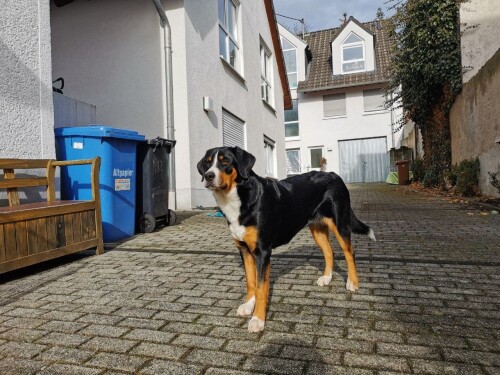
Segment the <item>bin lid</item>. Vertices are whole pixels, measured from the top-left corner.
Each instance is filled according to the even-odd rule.
[[[63,127],[54,129],[55,136],[78,136],[97,137],[101,138],[106,137],[141,141],[145,139],[145,136],[140,134],[136,131],[124,129],[115,128],[103,125],[93,124],[88,126],[74,127]]]

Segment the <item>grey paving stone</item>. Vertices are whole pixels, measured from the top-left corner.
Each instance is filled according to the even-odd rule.
[[[375,346],[373,342],[367,341],[363,341],[347,339],[340,338],[320,337],[317,341],[316,346],[319,348],[328,349],[332,349],[337,351],[346,352],[346,351],[358,353],[372,353]]]
[[[155,330],[139,329],[133,329],[122,338],[133,340],[144,341],[149,341],[153,342],[166,344],[170,342],[176,335],[173,333],[164,332]]]
[[[440,357],[439,351],[435,348],[422,346],[385,343],[377,343],[377,353],[380,354],[410,357],[418,358],[435,359],[439,359]]]
[[[217,349],[221,348],[225,341],[224,339],[219,339],[219,338],[200,336],[196,335],[180,334],[173,342],[172,340],[172,345],[177,345],[196,348],[205,349]]]
[[[416,359],[417,360],[412,360],[413,368],[415,374],[447,375],[480,375],[484,374],[479,366],[467,365],[462,363],[458,363],[435,361],[430,360]]]
[[[38,329],[48,331],[52,331],[64,333],[74,333],[81,330],[89,325],[85,323],[76,322],[72,322],[53,320],[55,321],[50,321],[38,327]]]
[[[102,351],[118,353],[126,353],[137,344],[137,341],[128,340],[124,339],[119,339],[108,337],[94,337],[81,346],[81,348],[94,351]]]
[[[239,369],[245,358],[245,356],[239,354],[208,350],[194,349],[186,356],[186,362],[197,363],[201,365],[218,366],[222,367],[227,368]]]
[[[79,366],[63,364],[53,364],[48,367],[44,369],[36,375],[100,375],[102,372],[102,370]]]
[[[373,375],[374,371],[363,369],[348,367],[344,367],[317,362],[310,362],[306,370],[306,375],[319,375],[317,374],[326,375]]]
[[[16,341],[33,342],[47,334],[47,331],[45,331],[34,329],[12,328],[0,333],[0,338],[2,339]]]
[[[443,351],[445,359],[450,361],[457,362],[465,362],[465,363],[481,365],[496,367],[500,367],[500,353],[496,353],[475,351],[469,350],[470,351],[455,349],[444,349]]]
[[[190,365],[182,363],[160,360],[154,360],[140,372],[140,374],[151,375],[197,375],[202,373],[203,368],[202,366]]]
[[[114,325],[126,318],[119,316],[102,314],[94,313],[89,313],[82,316],[78,319],[78,322],[87,323],[99,324],[104,325]]]
[[[145,359],[140,357],[129,355],[120,354],[104,353],[99,353],[85,364],[88,366],[93,366],[108,369],[126,371],[131,372],[135,372],[144,365],[148,361]]]
[[[260,372],[267,372],[275,374],[297,375],[302,374],[306,365],[306,362],[298,361],[287,359],[280,359],[264,357],[252,356],[245,361],[243,365],[243,369],[248,370]]]
[[[162,328],[162,331],[168,332],[204,335],[210,331],[212,327],[208,325],[205,325],[204,317],[199,319],[197,323],[204,323],[202,324],[193,323],[173,322],[169,323]]]
[[[7,342],[0,346],[0,357],[4,358],[9,357],[24,358],[31,359],[40,353],[47,348],[45,345],[30,343],[22,342],[18,342],[10,341],[12,342]]]
[[[58,362],[75,364],[79,364],[83,363],[89,359],[93,356],[94,352],[80,349],[76,349],[58,346],[54,346],[45,351],[40,354],[37,358],[47,362]]]
[[[242,371],[227,369],[211,367],[206,370],[205,374],[208,375],[266,375],[263,373],[258,373],[253,371],[251,372],[246,371]]]
[[[163,344],[149,343],[141,343],[129,353],[141,356],[152,357],[161,359],[178,360],[190,349],[181,347]]]
[[[161,320],[146,319],[134,318],[125,318],[116,325],[120,326],[134,328],[139,328],[156,330],[166,325],[166,322]]]
[[[130,331],[130,329],[125,327],[120,327],[105,325],[94,324],[90,324],[79,332],[80,334],[94,336],[119,337]]]
[[[71,347],[77,347],[90,339],[91,337],[78,334],[70,334],[55,332],[50,332],[45,336],[39,339],[36,343],[51,345],[57,345]]]
[[[42,361],[20,358],[10,358],[6,358],[0,359],[0,373],[8,375],[32,375],[36,373],[41,369],[47,365]]]
[[[405,358],[384,356],[373,354],[365,354],[351,353],[349,352],[345,354],[344,361],[345,365],[355,367],[367,368],[377,370],[391,370],[396,371],[402,373],[410,373],[410,368]]]

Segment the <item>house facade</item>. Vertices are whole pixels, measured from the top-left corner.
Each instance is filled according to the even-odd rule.
[[[305,35],[303,40],[292,34],[280,25],[280,34],[293,100],[293,109],[285,111],[285,122],[287,169],[288,175],[320,169],[325,161],[324,170],[337,172],[348,183],[385,181],[389,170],[389,150],[400,146],[400,136],[395,124],[401,115],[401,110],[384,107],[385,95],[384,90],[389,80],[388,68],[391,43],[388,33],[387,21],[360,23],[351,16],[341,27],[313,32]]]
[[[194,0],[161,1],[171,28],[174,136],[177,143],[175,150],[175,201],[177,209],[189,209],[199,206],[215,206],[213,198],[203,186],[195,165],[207,149],[223,145],[238,146],[246,149],[258,158],[254,170],[260,174],[280,178],[286,176],[283,116],[285,106],[291,104],[272,1],[207,0],[202,2]],[[33,74],[33,83],[26,82],[26,90],[32,95],[28,100],[38,106],[38,117],[32,119],[33,129],[25,128],[25,120],[16,118],[30,103],[14,103],[0,118],[12,118],[11,125],[16,131],[15,137],[0,135],[0,157],[54,157],[52,80],[62,76],[65,82],[64,95],[93,108],[96,123],[137,131],[148,138],[167,137],[167,105],[165,75],[164,33],[157,10],[151,0],[111,0],[107,1],[59,0],[42,2],[40,9],[33,9],[37,18],[45,21],[39,27],[36,46],[31,35],[13,37],[9,44],[18,45],[23,54],[32,47],[32,54],[41,60],[37,66],[26,68]],[[8,145],[13,141],[22,145],[25,134],[35,138],[24,151]],[[26,21],[12,10],[11,24],[24,30]],[[54,126],[88,125],[84,123],[62,123]],[[47,142],[40,142],[40,132]],[[26,56],[27,63],[34,59]],[[6,87],[1,94],[10,92]],[[36,55],[41,50],[44,56]],[[13,56],[12,65],[17,64]]]

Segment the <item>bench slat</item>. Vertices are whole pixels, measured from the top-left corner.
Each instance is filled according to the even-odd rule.
[[[7,223],[12,223],[18,221],[30,219],[40,218],[71,213],[81,212],[95,209],[95,202],[91,201],[55,201],[51,202],[42,202],[32,203],[11,207],[0,207],[0,224]]]
[[[26,159],[4,158],[0,158],[0,169],[31,169],[46,168],[48,164],[50,159]]]
[[[46,186],[48,185],[48,181],[46,177],[33,177],[31,178],[18,178],[4,179],[0,179],[0,189],[21,188],[27,187]]]

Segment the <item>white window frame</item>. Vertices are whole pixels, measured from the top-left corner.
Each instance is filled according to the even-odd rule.
[[[286,121],[284,122],[285,128],[287,124],[297,123],[298,131],[298,135],[296,136],[291,136],[287,137],[285,134],[285,140],[288,141],[293,141],[300,140],[300,124],[299,113],[298,109],[299,101],[298,99],[292,99],[292,109],[294,100],[297,104],[297,120],[295,121]]]
[[[345,41],[352,33],[362,40],[361,41],[350,43],[341,43],[341,74],[351,74],[361,72],[366,72],[366,58],[365,43],[364,39],[352,31],[344,40]],[[362,47],[363,54],[363,58],[359,59],[350,60],[344,61],[344,49],[362,46]],[[364,69],[352,71],[344,72],[344,63],[353,63],[363,61],[364,63]]]
[[[276,158],[276,146],[275,142],[264,134],[264,147],[266,158],[266,165],[265,176],[275,178],[276,176],[277,163]],[[270,156],[271,160],[268,160]]]
[[[320,167],[314,167],[313,169],[312,164],[311,151],[316,149],[320,149],[321,151],[321,157],[325,157],[324,146],[311,146],[313,147],[308,147],[308,162],[309,162],[308,166],[308,170],[311,171],[316,170],[314,171],[319,171],[320,169]]]
[[[240,16],[239,17],[240,9],[240,0],[221,0],[224,1],[224,23],[218,18],[219,32],[219,41],[220,39],[221,28],[225,35],[225,40],[226,56],[223,56],[221,52],[219,46],[219,56],[223,59],[239,73],[242,74],[240,57],[241,53],[240,49],[240,45],[238,41],[238,34],[240,34],[239,22]],[[236,36],[231,33],[230,34],[227,23],[227,19],[228,7],[231,2],[235,7],[235,20],[234,18]],[[234,65],[231,64],[230,53],[230,40],[235,44],[236,50],[234,61]]]
[[[297,47],[293,48],[283,49],[283,47],[282,48],[283,54],[284,52],[293,51],[295,52],[295,59],[296,71],[294,72],[289,72],[287,69],[287,76],[289,76],[295,74],[297,78],[296,79],[296,84],[293,88],[290,84],[290,80],[288,80],[290,89],[296,89],[298,85],[298,58]],[[282,36],[280,36],[281,41],[281,45],[282,47],[283,45],[283,40],[287,41],[290,44],[294,46],[294,44],[289,41],[289,40]]]
[[[272,84],[274,75],[273,72],[273,55],[271,51],[267,46],[261,39],[260,44],[260,54],[261,76],[261,96],[262,100],[274,108],[274,93]],[[264,86],[268,90],[268,94],[267,99],[265,95],[265,90],[263,93]]]
[[[287,175],[296,175],[301,173],[302,172],[301,161],[301,152],[300,148],[289,148],[291,149],[286,149],[287,167]],[[299,166],[299,170],[297,171],[290,171],[288,168],[288,152],[297,152],[298,154]]]

